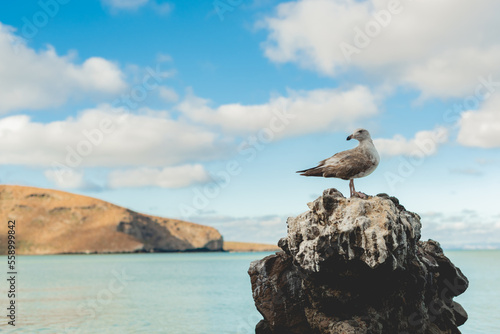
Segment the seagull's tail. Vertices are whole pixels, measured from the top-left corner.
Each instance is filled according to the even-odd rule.
[[[300,175],[305,176],[323,176],[323,172],[322,168],[318,167],[315,167],[307,169],[299,171],[295,172],[297,173],[300,173]]]

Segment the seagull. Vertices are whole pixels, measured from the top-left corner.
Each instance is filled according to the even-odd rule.
[[[352,134],[347,137],[347,141],[354,139],[359,140],[359,145],[353,149],[348,150],[337,153],[331,157],[320,162],[318,166],[308,169],[302,170],[297,172],[304,176],[333,177],[351,181],[349,182],[350,191],[350,197],[354,196],[362,198],[367,198],[366,194],[355,191],[353,179],[364,177],[371,174],[377,167],[380,161],[380,158],[369,133],[366,129],[357,129]]]

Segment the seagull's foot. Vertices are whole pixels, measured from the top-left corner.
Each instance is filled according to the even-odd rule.
[[[363,199],[367,199],[368,197],[368,195],[364,193],[360,192],[355,192],[350,196],[353,197],[357,197]]]

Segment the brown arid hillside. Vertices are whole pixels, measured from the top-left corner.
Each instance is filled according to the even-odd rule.
[[[258,243],[240,242],[224,241],[224,245],[223,247],[225,251],[234,252],[257,252],[274,251],[278,251],[281,249],[276,245]]]
[[[6,250],[7,230],[8,220],[15,220],[16,238],[16,254],[101,253],[173,251],[221,251],[223,244],[222,236],[215,228],[178,220],[145,215],[112,204],[101,200],[60,191],[20,186],[0,185],[0,253],[5,254]]]

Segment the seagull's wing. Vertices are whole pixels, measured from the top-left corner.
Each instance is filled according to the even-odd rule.
[[[329,165],[327,161],[323,167],[323,177],[334,177],[343,179],[348,180],[368,170],[373,167],[374,163],[371,159],[367,159],[365,154],[360,150],[355,148],[351,150],[342,152],[337,159],[333,159],[336,155],[331,158],[333,162]]]
[[[362,151],[357,148],[340,152],[331,157],[320,162],[318,166],[298,172],[305,176],[314,176],[333,177],[348,180],[361,173],[373,167],[373,162],[365,156]]]
[[[323,176],[326,168],[330,169],[334,167],[346,159],[350,156],[353,149],[344,151],[338,153],[329,158],[323,160],[319,162],[318,166],[311,168],[303,170],[297,172],[304,176]]]

